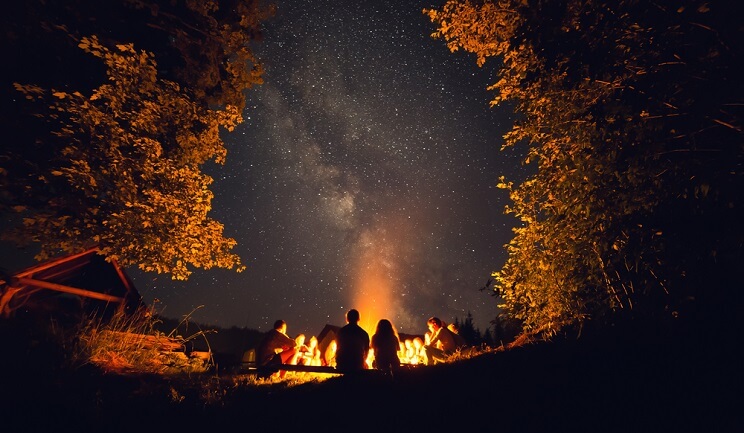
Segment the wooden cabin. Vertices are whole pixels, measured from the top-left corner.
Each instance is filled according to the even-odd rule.
[[[20,310],[49,309],[53,310],[60,305],[70,304],[69,300],[76,301],[83,310],[95,309],[99,311],[117,309],[132,310],[142,304],[142,299],[131,280],[115,260],[107,261],[100,254],[97,246],[79,253],[57,257],[0,278],[0,317],[10,317]],[[61,302],[64,298],[68,302]]]

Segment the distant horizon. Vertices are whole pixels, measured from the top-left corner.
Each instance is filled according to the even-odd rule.
[[[0,269],[10,274],[17,273],[46,261],[36,261],[34,257],[38,252],[38,246],[20,249],[6,242],[0,241],[0,257],[2,265]],[[199,319],[199,312],[204,306],[194,308],[192,311],[177,316],[167,313],[167,305],[162,305],[162,301],[147,301],[135,283],[135,287],[140,294],[145,305],[149,308],[155,308],[155,314],[159,316],[175,322],[181,322],[185,316],[195,316],[189,318],[189,322],[205,326],[226,329],[235,328],[265,332],[271,329],[270,325],[264,328],[260,328],[244,324],[225,324]],[[364,307],[356,307],[362,314],[362,326],[371,336],[379,318],[368,319]],[[422,332],[402,332],[393,320],[393,324],[397,332],[412,335],[423,335],[426,331],[426,320],[431,316],[427,316],[420,324]],[[345,310],[339,321],[340,325],[336,325],[327,321],[320,327],[321,331],[326,325],[338,326],[344,326]],[[271,321],[272,325],[274,320],[279,319],[287,320],[290,330],[296,329],[297,325],[293,324],[291,320],[283,317],[278,317]],[[456,316],[449,320],[442,318],[447,323],[456,319],[461,322],[467,318],[467,311],[462,317]],[[474,327],[482,333],[487,329],[492,329],[492,324],[483,329],[474,323]],[[130,269],[124,268],[124,272],[131,278]],[[287,334],[294,335],[301,333],[308,334],[308,331],[294,333],[290,332]],[[17,254],[8,254],[15,250]],[[11,264],[12,269],[9,265],[6,269],[6,264]],[[54,260],[53,257],[47,260]]]

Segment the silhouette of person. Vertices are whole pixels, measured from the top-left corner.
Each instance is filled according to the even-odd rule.
[[[425,361],[426,365],[430,365],[439,362],[445,362],[446,357],[454,353],[457,347],[453,333],[450,330],[443,326],[443,322],[438,317],[431,317],[427,322],[431,335],[430,341],[424,347],[424,351],[426,356]]]
[[[387,318],[379,320],[374,334],[371,339],[371,349],[374,350],[375,356],[373,366],[378,370],[391,373],[400,367],[400,360],[398,356],[398,351],[400,347],[400,343],[399,338],[391,322]]]
[[[338,331],[336,340],[337,344],[336,357],[336,369],[343,372],[357,372],[365,369],[365,364],[370,346],[370,341],[369,334],[362,328],[358,324],[360,317],[359,313],[356,309],[352,309],[347,312],[346,317],[347,324]]]
[[[287,323],[282,319],[275,321],[273,329],[265,333],[264,337],[257,347],[256,352],[256,356],[257,366],[278,365],[291,363],[297,352],[296,341],[286,334],[287,328]]]

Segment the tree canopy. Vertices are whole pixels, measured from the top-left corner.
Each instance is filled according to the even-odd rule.
[[[505,264],[494,275],[494,291],[508,315],[523,322],[526,331],[547,333],[587,323],[613,321],[623,317],[645,317],[664,323],[688,317],[711,319],[736,316],[734,305],[742,306],[739,273],[743,244],[741,192],[744,188],[743,84],[741,7],[717,2],[682,0],[664,4],[630,0],[588,2],[577,0],[504,0],[484,1],[450,0],[441,8],[423,10],[437,27],[432,36],[444,40],[452,52],[461,49],[475,54],[479,66],[493,58],[501,63],[498,79],[490,88],[495,94],[492,104],[512,101],[521,117],[504,137],[504,147],[527,145],[526,163],[536,167],[536,174],[518,184],[503,178],[499,186],[508,191],[512,204],[505,210],[519,219]]]
[[[201,170],[206,163],[224,163],[227,152],[220,135],[242,122],[246,90],[261,83],[262,68],[252,53],[252,44],[260,40],[260,24],[273,12],[255,0],[211,1],[138,1],[98,2],[81,0],[66,2],[25,2],[13,5],[3,21],[11,67],[10,82],[3,89],[2,121],[13,126],[0,153],[0,213],[14,213],[19,224],[2,236],[20,244],[39,243],[39,260],[61,252],[73,252],[97,243],[103,255],[124,265],[135,265],[144,270],[171,274],[174,279],[187,279],[194,268],[218,267],[243,270],[240,258],[231,251],[237,242],[223,235],[224,226],[208,216],[213,195],[209,189],[212,179]]]

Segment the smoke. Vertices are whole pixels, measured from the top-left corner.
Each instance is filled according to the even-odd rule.
[[[363,230],[355,245],[356,258],[354,262],[354,283],[350,301],[352,307],[360,311],[361,318],[360,325],[372,334],[378,321],[382,319],[389,319],[397,330],[408,329],[417,324],[407,310],[403,283],[406,264],[410,258],[410,228],[410,224],[391,218],[376,222],[372,228]]]

